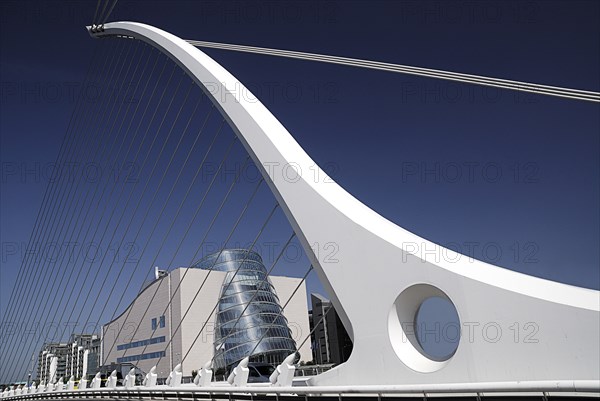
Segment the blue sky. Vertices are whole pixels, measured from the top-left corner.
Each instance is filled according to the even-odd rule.
[[[205,51],[241,80],[282,122],[313,159],[353,195],[393,222],[430,240],[509,269],[586,288],[600,289],[600,193],[600,116],[597,104],[539,96],[362,69],[215,50]],[[600,90],[600,49],[599,3],[590,1],[496,2],[263,2],[119,1],[111,19],[147,22],[184,38],[296,50],[376,60],[596,91]],[[94,12],[95,2],[14,2],[1,2],[0,62],[2,87],[1,140],[2,181],[0,202],[2,254],[0,277],[0,307],[3,315],[21,260],[19,254],[28,240],[47,182],[47,165],[55,159],[74,105],[73,91],[82,80],[96,44],[84,31]],[[286,222],[279,216],[271,237],[285,238]],[[291,263],[280,272],[301,276],[305,267]],[[315,276],[311,277],[308,289],[320,289]],[[126,291],[126,299],[132,297],[137,289]]]

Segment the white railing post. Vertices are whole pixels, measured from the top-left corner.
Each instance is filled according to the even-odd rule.
[[[69,390],[74,390],[75,384],[75,379],[73,375],[71,375],[68,381],[66,386],[66,390],[71,391]]]
[[[99,389],[101,386],[101,373],[99,372],[97,372],[94,378],[91,383],[91,388],[94,389]]]
[[[116,370],[113,370],[108,379],[106,383],[106,387],[109,388],[113,389],[117,387],[117,374]]]
[[[158,367],[154,366],[150,369],[150,372],[146,374],[146,375],[143,381],[142,386],[147,387],[152,387],[156,386],[157,378],[156,370],[157,368]]]
[[[171,387],[177,387],[181,385],[182,377],[183,376],[182,372],[182,368],[181,364],[178,364],[169,375],[167,379],[166,384]]]
[[[196,375],[194,379],[194,384],[200,387],[207,387],[211,385],[213,375],[212,366],[212,359],[206,363]]]
[[[135,368],[131,368],[124,380],[124,387],[127,388],[133,388],[135,385]]]
[[[248,381],[249,371],[248,367],[249,361],[249,357],[246,357],[233,369],[227,380],[231,385],[238,387],[245,386]]]
[[[294,375],[296,369],[293,363],[296,357],[296,353],[294,352],[284,359],[284,360],[275,370],[271,375],[269,379],[273,386],[282,387],[291,387]]]

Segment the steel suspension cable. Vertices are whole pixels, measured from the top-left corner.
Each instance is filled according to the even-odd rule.
[[[50,243],[54,243],[55,239],[60,236],[61,229],[57,229],[59,225],[63,228],[67,218],[68,218],[69,214],[64,212],[71,209],[66,205],[70,203],[72,205],[78,188],[83,180],[83,169],[81,176],[71,183],[70,190],[67,197],[63,198],[66,199],[67,204],[60,204],[60,216],[57,220],[49,222],[49,225],[54,226],[54,232],[52,235]],[[83,141],[81,141],[81,148],[84,152],[81,160],[86,160],[86,154],[89,154],[89,148],[94,149],[94,146],[84,146],[87,144]],[[88,116],[82,126],[81,130],[83,130],[86,125],[90,123],[90,118]],[[90,140],[94,137],[89,133],[92,131],[88,131],[87,135]],[[43,263],[39,265],[42,269],[45,264]],[[61,224],[60,222],[63,215],[64,217]],[[73,194],[73,198],[71,198],[71,194]],[[74,162],[76,165],[77,161]]]
[[[540,94],[594,102],[600,102],[600,92],[560,87],[496,78],[418,67],[351,58],[285,50],[202,41],[186,40],[193,46],[260,54],[304,60],[314,61],[379,70],[460,82]]]
[[[157,78],[154,88],[143,113],[140,123],[135,131],[135,134],[126,152],[127,155],[139,132],[141,122],[147,111],[154,97],[155,91],[160,81]],[[140,106],[141,102],[138,102],[135,109],[132,117],[129,123],[122,141],[116,156],[117,161],[121,152],[124,141],[134,121]],[[155,70],[160,57],[156,57],[153,67],[141,93],[140,98],[144,98],[147,89]],[[76,301],[81,299],[81,295],[90,276],[89,272],[84,276],[84,280],[79,287],[79,291],[75,299]],[[115,182],[108,197],[107,203],[105,204],[101,214],[101,217],[105,215],[112,194],[116,188],[117,182],[115,179]],[[94,211],[95,214],[99,209],[100,202],[104,197],[109,181],[107,181],[104,186],[102,193]],[[84,244],[87,239],[92,225],[88,223],[88,228],[84,237]],[[76,308],[76,303],[73,308],[70,309],[70,313],[67,320],[69,322]],[[92,237],[95,238],[99,230],[101,224],[97,224]],[[82,254],[83,250],[81,247],[80,251],[74,263],[77,264],[78,261]],[[159,74],[159,77],[163,75],[166,64],[165,62]],[[83,308],[80,312],[76,322],[79,322]],[[94,282],[98,274],[98,270],[96,270],[96,275],[94,278]],[[93,265],[90,262],[90,271]],[[105,229],[104,234],[106,233],[107,226]],[[101,222],[103,217],[99,218]],[[64,336],[64,330],[62,335]],[[118,133],[121,129],[120,127]]]
[[[100,49],[96,47],[92,58],[89,63],[85,77],[82,83],[82,88],[77,98],[73,112],[72,112],[54,164],[56,166],[60,166],[70,147],[71,143],[68,143],[75,138],[73,127],[79,115],[78,113],[83,105],[84,89],[88,85],[100,64],[96,62],[97,57],[101,56]],[[46,213],[50,210],[51,201],[52,197],[58,186],[54,180],[49,178],[43,197],[42,202],[35,220],[34,227],[30,235],[26,249],[30,249],[37,239],[42,227],[42,221],[45,220]],[[29,252],[25,256],[22,260],[20,268],[11,291],[2,321],[0,325],[0,330],[5,331],[8,320],[12,315],[11,311],[21,297],[21,287],[19,284],[20,280],[25,281],[26,273],[24,268],[27,264]],[[4,375],[0,374],[1,381],[4,381]],[[5,353],[1,352],[1,357],[5,358]],[[7,341],[0,341],[2,345]],[[5,366],[1,362],[0,366]],[[4,337],[2,332],[0,336]]]
[[[57,216],[63,216],[66,209],[64,202],[69,199],[72,192],[75,187],[75,184],[81,182],[78,180],[70,183],[68,192],[66,189],[60,196],[59,201],[55,210],[58,212],[49,220],[45,220],[45,226],[50,227],[46,232],[46,242],[51,244],[50,238],[54,238],[56,234],[58,225],[60,224],[60,218]],[[36,287],[38,282],[44,277],[38,273],[44,271],[40,268],[45,265],[43,259],[38,264],[37,268],[33,270],[33,276],[37,278],[37,280],[29,283],[32,284],[32,288]],[[83,135],[77,149],[79,149],[85,145],[84,140],[87,136]],[[84,128],[89,122],[90,114],[86,114],[83,124]],[[22,308],[27,305],[21,305]],[[36,294],[40,294],[38,290]],[[89,130],[88,132],[88,138],[89,136]],[[74,156],[76,153],[73,153]]]
[[[105,12],[110,1],[111,0],[105,0],[104,6],[103,6],[102,10],[98,16],[98,21],[97,19],[98,24],[96,25],[100,25],[100,24],[103,20],[102,16],[103,16]]]
[[[74,151],[80,145],[76,138],[75,133],[78,129],[74,128],[79,124],[82,116],[87,114],[82,114],[80,108],[76,108],[73,113],[69,128],[72,134],[73,139],[65,153],[61,155],[61,160],[56,165],[59,172],[51,183],[58,183],[53,186],[50,198],[51,206],[46,210],[51,212],[46,213],[40,224],[42,228],[34,239],[34,241],[38,241],[45,236],[49,225],[47,224],[49,216],[55,215],[55,210],[57,209],[59,204],[57,199],[63,199],[59,197],[54,197],[54,194],[62,192],[64,197],[65,189],[68,184],[62,185],[63,189],[61,190],[57,189],[61,186],[62,179],[65,175],[61,169],[62,164],[67,165],[64,161],[70,158]],[[27,252],[27,253],[22,264],[22,269],[27,269],[31,263],[35,263],[37,260],[27,257],[36,253],[34,252]],[[32,285],[27,279],[31,273],[31,268],[25,277],[26,286]],[[20,300],[21,292],[18,296],[17,300]],[[80,141],[83,137],[79,137]],[[80,95],[80,100],[83,99]],[[20,306],[23,305],[16,303]]]
[[[306,279],[309,274],[313,269],[312,263],[307,270],[303,277],[290,296],[286,302],[282,307],[281,310],[272,321],[270,325],[268,326],[266,331],[264,332],[255,346],[248,356],[252,356],[262,341],[266,336],[271,329],[278,318],[283,315],[283,312],[289,303],[293,298],[302,285],[306,280]]]
[[[43,294],[43,298],[45,297],[48,289],[48,282],[46,282],[46,288],[42,291],[37,291],[37,293],[33,302],[33,305],[37,305],[35,314],[37,314],[40,309],[40,307],[42,303],[38,302],[39,296]],[[49,274],[52,277],[54,277],[51,288],[55,286],[57,278],[58,278],[58,274],[55,274],[55,271],[58,264],[54,262],[54,265],[51,270]],[[75,193],[76,193],[83,179],[83,170],[82,172],[82,177],[80,177],[77,181],[75,185],[71,185],[71,190],[75,189]],[[59,240],[56,237],[57,233],[60,233],[64,227],[64,223],[66,219],[62,224],[60,229],[54,231],[51,242],[52,244],[55,240]],[[65,215],[64,211],[70,208],[67,208],[63,207],[62,209],[63,209],[61,213],[61,219],[63,215],[68,216],[68,214]],[[119,75],[117,79],[117,83],[121,78],[120,77],[122,73],[123,69],[122,67],[119,72]],[[130,47],[125,57],[126,60],[129,55],[129,51],[132,49]],[[45,313],[46,306],[49,304],[44,304],[44,311]],[[43,325],[44,327],[46,323],[48,316],[46,316],[46,320]],[[43,270],[45,263],[45,262],[41,265]],[[94,147],[88,147],[93,151]],[[86,150],[88,154],[89,153],[88,149],[87,149],[83,151],[85,152]],[[91,137],[90,138],[94,136],[89,134],[87,134]],[[71,198],[71,202],[72,204],[72,200],[75,198]],[[114,103],[111,109],[114,108]],[[29,346],[33,345],[31,342]],[[52,223],[54,224],[52,225],[58,225],[56,224]],[[95,114],[99,115],[99,113]],[[114,70],[113,73],[114,75]]]
[[[95,26],[96,24],[97,18],[100,4],[101,2],[101,0],[97,0],[94,16],[93,15],[92,22]]]
[[[174,100],[179,92],[180,87],[183,79],[183,74],[182,74],[165,112],[150,146],[150,149],[152,149],[161,130],[167,115],[170,110]],[[140,198],[135,207],[129,224],[124,235],[125,236],[135,216],[140,205],[159,160],[166,146],[166,141],[162,147],[156,159],[151,175],[146,182]],[[121,214],[109,240],[109,245],[113,241],[119,226],[123,218],[131,200],[136,187],[139,181],[134,184],[132,189]],[[94,306],[97,303],[108,278],[110,275],[110,270],[107,270],[99,290],[93,303]],[[149,151],[145,156],[140,171],[143,171],[150,154]],[[86,327],[93,311],[92,307],[83,327]],[[105,252],[99,265],[102,265],[108,252]],[[125,187],[124,184],[118,199],[123,193]],[[134,163],[137,161],[137,154]],[[174,66],[173,73],[175,70],[176,66]],[[114,207],[113,212],[117,209]],[[117,253],[121,245],[120,243]],[[109,222],[112,218],[112,213]]]
[[[246,251],[245,255],[225,289],[222,290],[223,295],[227,291],[235,278],[241,267],[248,259],[251,249],[253,249],[264,230],[267,226],[275,212],[279,208],[279,204],[275,203],[268,216],[250,246]],[[177,328],[178,330],[189,312],[197,297],[205,284],[213,269],[225,248],[229,240],[233,233],[233,230],[232,230],[212,265],[208,270],[208,272],[186,311],[181,320]],[[193,347],[207,325],[208,323],[208,318],[204,323],[185,355],[182,359],[181,364],[183,362]],[[209,314],[208,313],[209,318],[214,314],[221,300],[219,299]],[[235,229],[241,218],[236,224]],[[170,341],[172,341],[172,335]],[[263,179],[261,183],[265,180]]]
[[[71,298],[75,291],[70,291],[68,299],[63,308],[61,308],[63,298],[67,291],[60,291],[61,297],[56,308],[54,306],[54,299],[50,304],[50,308],[47,310],[51,311],[54,310],[54,315],[50,321],[54,323],[57,313],[61,318],[57,324],[59,325],[62,321],[62,317],[65,314],[66,310],[70,303]],[[92,224],[84,224],[86,222],[93,203],[93,199],[95,199],[100,185],[94,185],[94,190],[92,200],[88,206],[82,224],[80,224],[78,234],[74,237],[81,238],[81,233],[84,226],[88,226],[88,231]],[[104,153],[108,150],[107,141],[103,141],[103,150],[99,159],[103,160]],[[73,287],[75,287],[78,282],[83,269],[77,269],[77,275]],[[70,283],[73,275],[72,272],[64,288],[70,288]],[[152,49],[149,54],[148,58],[144,67],[144,71],[152,55]],[[84,208],[82,207],[79,214],[76,219],[76,221],[81,221],[81,214]],[[71,243],[75,230],[73,230],[71,236],[71,237],[67,243]],[[58,334],[58,329],[54,335],[51,341],[52,343],[54,341],[57,334]],[[120,132],[120,127],[116,132],[114,140],[118,137],[118,133]],[[127,115],[130,107],[132,103],[129,103],[125,115]],[[113,131],[114,124],[108,131],[110,135]],[[89,194],[91,188],[88,188],[86,196],[86,201]],[[114,146],[114,142],[110,151],[108,151],[108,155],[112,155],[112,147]],[[106,165],[107,169],[110,165],[110,162],[111,161],[107,160]],[[73,273],[75,270],[77,264],[73,263]],[[132,76],[135,76],[137,71],[137,65],[135,70]],[[58,291],[54,291],[55,299]],[[116,117],[120,116],[120,110]],[[60,281],[64,281],[64,274],[62,280]],[[84,200],[84,204],[86,203]],[[98,137],[102,138],[101,136]],[[63,258],[64,261],[64,255]],[[68,319],[67,322],[68,325]]]
[[[47,238],[45,242],[52,243],[47,239],[51,237],[53,239],[56,232],[56,228],[60,223],[56,220],[57,216],[62,216],[65,209],[63,202],[70,197],[71,191],[72,193],[74,183],[72,181],[63,192],[60,196],[58,203],[56,203],[54,217],[44,221],[45,228],[52,227],[48,232],[47,228],[44,232],[44,234]],[[34,280],[30,280],[27,284],[28,284],[27,290],[36,288],[38,287],[38,283],[42,275],[38,273],[45,262],[43,258],[41,260],[32,262],[38,265],[32,269]],[[28,307],[32,300],[32,297],[28,297],[26,301],[20,304],[20,310],[27,310]],[[78,145],[77,145],[74,155],[86,141],[86,136],[84,135]],[[88,121],[89,117],[89,113],[84,114],[84,120]],[[39,295],[41,291],[36,291],[36,300]],[[12,348],[13,342],[8,344],[8,348]]]
[[[110,16],[116,5],[118,1],[119,0],[114,0],[113,4],[112,5],[108,11],[106,15],[102,20],[102,21],[101,25],[103,26],[106,22]]]
[[[75,106],[68,123],[54,165],[60,167],[70,148],[70,140],[75,138],[73,127],[74,123],[77,119],[80,108],[83,103],[83,88],[87,86],[93,75],[92,70],[94,66],[99,67],[95,61],[100,54],[97,46],[88,66],[86,75],[82,84],[82,88],[81,92],[77,98]],[[30,249],[40,234],[43,220],[48,212],[52,196],[58,185],[53,185],[56,181],[50,177],[46,186],[40,207],[37,214],[32,231],[30,235],[26,249]],[[29,252],[26,252],[25,257],[22,259],[20,267],[9,297],[9,302],[4,311],[0,327],[4,327],[6,320],[10,315],[11,308],[16,303],[17,297],[17,289],[21,289],[18,282],[25,279],[24,272],[24,268],[27,264]],[[19,294],[18,299],[21,299]]]
[[[183,164],[177,176],[172,185],[167,198],[168,199],[159,213],[160,217],[164,212],[168,201],[170,199],[175,189],[191,155],[201,135],[202,131],[201,129],[196,136],[193,144],[190,148]],[[124,290],[116,304],[115,309],[110,319],[111,322],[114,319],[127,290],[140,265],[140,257],[131,273]],[[171,225],[165,234],[154,259],[150,266],[154,266],[156,259],[162,250],[171,231],[178,217],[184,203],[182,202],[176,213],[174,218],[171,219]],[[150,234],[140,254],[144,254],[157,227],[160,221],[160,218],[155,220],[155,223]],[[186,133],[201,101],[201,98],[197,103],[183,131],[184,135]],[[214,109],[214,105],[210,109],[206,117],[205,121],[208,121]],[[180,140],[180,142],[183,138],[183,134]],[[175,153],[171,155],[174,157]]]
[[[142,223],[140,225],[132,242],[136,244],[136,242],[159,192],[169,169],[178,151],[184,137],[185,130],[180,137],[175,149],[172,153],[167,166],[164,170],[157,188],[154,192],[153,196],[142,219]],[[190,93],[195,84],[192,81],[182,104],[176,116],[161,149],[161,154],[169,140],[175,126],[186,103]],[[100,320],[113,293],[117,283],[121,275],[132,250],[131,248],[130,251],[125,258],[117,276],[114,281],[114,284],[109,293],[106,301],[97,319]],[[171,198],[172,191],[168,196],[159,214],[162,215]],[[133,221],[134,213],[126,229],[121,242],[123,241]],[[111,270],[114,263],[120,247],[120,245],[109,267],[109,271]],[[158,164],[159,156],[149,176],[152,177],[155,170]],[[144,197],[145,189],[136,206],[136,210]],[[152,232],[153,233],[160,219],[156,219],[154,228]],[[94,332],[97,328],[97,323],[94,327]],[[124,295],[125,291],[124,289],[122,296]],[[147,181],[147,185],[150,181],[150,180]],[[152,235],[151,233],[148,242]]]
[[[297,349],[301,349],[302,347],[306,342],[312,335],[323,321],[324,321],[326,317],[333,308],[334,310],[333,306],[330,306],[325,312],[319,321],[315,324],[313,328],[298,347],[297,348]]]
[[[46,301],[42,314],[46,314],[46,307],[49,306],[48,311],[51,311],[54,305],[54,302],[59,291],[53,291],[58,278],[58,273],[54,277],[54,282],[50,290],[49,295],[54,292],[54,297],[53,301],[49,303]],[[104,155],[104,152],[107,147],[106,145],[106,141],[102,141],[102,137],[98,135],[93,135],[92,132],[92,137],[96,136],[98,138],[101,150],[99,153],[100,155],[99,160],[101,160]],[[136,52],[132,57],[128,68],[125,74],[125,77],[121,86],[119,90],[122,90],[129,72],[129,68],[130,68],[132,63],[135,58]],[[71,231],[71,236],[68,243],[73,239],[74,231],[69,230],[75,214],[71,214],[71,220],[67,227],[67,232]],[[67,271],[66,268],[61,278],[58,282],[59,284],[64,281],[65,275]],[[63,231],[64,225],[57,231],[60,233]],[[79,188],[79,184],[75,189],[75,195]],[[117,119],[120,112],[121,105],[119,106],[119,112],[117,115]],[[98,157],[98,155],[95,155],[93,163]],[[89,186],[86,196],[86,198],[90,191]],[[83,205],[79,212],[81,213],[83,210]],[[112,133],[112,127],[109,131],[109,134]],[[90,151],[96,147],[90,147]],[[46,298],[44,293],[42,299]],[[55,316],[57,311],[59,309],[55,309]],[[107,119],[110,120],[111,116]],[[64,291],[61,293],[64,294]],[[90,153],[92,152],[88,152],[88,154]],[[114,102],[113,107],[114,109]],[[70,283],[70,277],[69,280]],[[112,115],[112,110],[111,113]],[[74,220],[77,221],[79,220]],[[54,264],[57,265],[59,264]]]
[[[83,223],[80,225],[80,229],[75,238],[82,238],[81,232],[84,226],[87,227],[83,242],[84,243],[87,238],[92,226],[92,222],[87,223],[89,213],[92,209],[93,202],[89,204],[87,209],[86,214],[83,219]],[[80,294],[83,287],[83,282],[79,287],[78,285],[80,276],[83,271],[83,268],[77,270],[77,275],[74,282],[74,288],[80,287],[80,291],[78,295],[79,296],[74,299],[78,300]],[[67,300],[64,308],[61,314],[66,312],[66,309],[69,307],[74,291],[71,291]],[[143,76],[147,66],[148,62],[152,56],[152,52],[149,53],[148,59],[141,74]],[[96,199],[96,194],[100,186],[99,184],[94,187],[94,193],[92,199]],[[106,184],[103,191],[98,199],[98,203],[103,199],[105,190],[107,186]],[[69,322],[70,319],[74,310],[74,306],[70,308],[71,312],[66,322]],[[108,151],[108,155],[113,155],[112,150],[115,143],[113,143],[109,152]],[[122,124],[116,132],[115,139],[121,131]],[[121,148],[125,140],[123,140],[120,147],[117,153],[117,155],[121,153]],[[56,336],[59,332],[55,332],[55,335],[50,342],[54,342]],[[132,103],[128,103],[128,109],[125,114],[126,116]],[[135,88],[133,94],[137,91],[137,87],[139,86],[139,81]],[[154,63],[154,67],[155,67],[158,61],[158,58],[156,58],[156,62]],[[152,76],[154,69],[150,72],[150,77]],[[110,166],[110,161],[107,161],[107,166]],[[72,264],[76,265],[76,261]],[[126,137],[123,135],[123,139]],[[59,301],[59,306],[61,303]]]
[[[139,132],[147,112],[154,97],[157,89],[160,82],[160,78],[164,73],[167,63],[164,63],[158,77],[155,81],[154,86],[136,128],[131,142],[126,152],[128,154]],[[86,305],[91,292],[88,292],[84,301],[78,313],[76,320],[76,322],[79,322]],[[166,90],[166,86],[160,97],[160,99],[153,113],[153,116],[151,120],[154,120],[154,116],[157,112],[164,96]],[[151,124],[149,124],[143,136],[142,141],[138,153],[146,139]],[[101,236],[100,243],[101,244],[107,232],[110,222],[108,221]],[[101,213],[102,219],[106,212],[110,202],[106,202]],[[96,281],[100,270],[96,269],[92,280],[92,284]],[[109,201],[111,199],[113,193],[116,188],[116,182],[115,182],[108,197]],[[95,238],[100,228],[100,224],[97,224],[92,238]],[[175,70],[174,67],[168,80],[167,87],[170,82]],[[151,80],[147,80],[144,90],[141,97],[143,98],[143,94],[145,93],[148,84]],[[81,299],[81,293],[84,287],[82,284],[77,299]],[[128,133],[134,120],[135,119],[131,119],[126,134]],[[136,116],[139,106],[139,102],[134,113]],[[124,180],[125,183],[130,178],[130,174]],[[93,259],[90,263],[90,269],[91,271]],[[88,274],[85,278],[84,283],[87,282]],[[81,249],[78,258],[81,256],[82,251]],[[92,258],[95,259],[97,254]],[[137,152],[136,154],[136,161],[137,159]]]
[[[236,320],[226,336],[225,336],[220,339],[224,341],[229,338],[234,334],[234,330],[237,325],[244,316],[244,314],[250,306],[258,294],[261,290],[257,287],[250,299],[246,304],[244,308],[240,313],[240,316]],[[267,282],[268,284],[268,279],[273,271],[278,262],[293,239],[296,235],[293,230],[292,233],[287,241],[267,272],[266,276],[262,282]],[[215,353],[211,359],[213,362],[219,354]],[[221,354],[225,354],[224,350]]]
[[[218,169],[204,194],[202,199],[197,207],[196,212],[192,221],[196,218],[197,214],[202,208],[207,197],[213,187],[214,184],[218,175],[229,156],[232,149],[237,140],[237,136],[233,136],[231,141],[220,164]],[[142,320],[148,311],[151,304],[159,289],[159,285],[154,293],[142,318]],[[140,324],[136,328],[131,338],[133,338],[139,329],[141,322],[140,318]],[[170,301],[165,308],[165,313],[170,303]],[[154,329],[151,334],[151,336],[155,333],[156,329]],[[128,350],[125,350],[123,357],[126,355]],[[143,353],[147,346],[145,346],[141,353]],[[185,237],[189,231],[190,230],[186,230]],[[180,243],[186,239],[183,237]]]
[[[177,215],[178,216],[188,196],[205,164],[207,158],[215,142],[221,131],[223,124],[222,122],[219,128],[213,138],[189,186],[178,208]],[[204,202],[201,201],[189,223],[185,233],[178,246],[174,254],[174,258],[178,252],[191,227],[194,223],[201,208]],[[159,249],[153,260],[149,265],[150,267],[146,277],[150,274],[161,250]],[[175,221],[174,218],[162,241],[161,249],[166,239],[170,233]],[[158,291],[157,289],[148,303],[148,305],[141,319],[143,319],[148,311],[149,306],[152,302]],[[205,120],[199,132],[199,136],[202,133],[208,121],[209,114]],[[124,326],[120,326],[115,338],[118,339]],[[117,341],[114,342],[106,355],[110,355]],[[124,319],[126,322],[133,308],[128,309],[128,312]],[[231,146],[236,141],[235,137],[231,140]],[[134,332],[132,338],[136,335],[139,325]],[[140,292],[144,287],[143,283],[139,291]],[[211,108],[211,114],[214,109],[214,105]],[[210,187],[208,187],[206,194],[210,191]],[[206,196],[202,198],[204,200]]]

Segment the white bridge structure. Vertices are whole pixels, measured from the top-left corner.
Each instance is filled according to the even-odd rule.
[[[280,365],[268,384],[248,385],[247,360],[243,360],[225,383],[211,382],[211,365],[197,360],[199,372],[193,383],[181,384],[180,370],[176,366],[166,385],[157,386],[155,372],[149,372],[141,386],[129,377],[123,387],[110,380],[108,387],[99,387],[99,382],[80,384],[77,390],[70,381],[67,385],[42,384],[38,388],[8,389],[2,394],[3,399],[90,399],[94,398],[137,399],[274,399],[327,397],[347,398],[350,394],[380,399],[391,395],[416,399],[445,396],[455,399],[476,399],[516,395],[550,399],[558,394],[576,397],[597,396],[600,389],[600,293],[518,273],[470,258],[435,244],[396,225],[362,203],[327,176],[307,154],[275,116],[261,102],[239,95],[246,89],[231,73],[191,43],[155,27],[136,22],[115,22],[88,29],[93,37],[119,37],[123,40],[139,40],[159,50],[180,66],[202,89],[235,132],[261,173],[301,242],[353,341],[353,351],[348,361],[328,371],[301,382],[293,381],[293,363],[289,359]],[[421,347],[415,331],[416,316],[423,302],[432,297],[442,297],[454,306],[460,319],[461,335],[454,353],[444,358],[432,358]],[[536,342],[515,341],[509,327],[536,324]],[[312,250],[310,244],[333,242],[339,247],[334,261]],[[300,178],[292,181],[286,178],[288,167],[292,165]],[[361,296],[367,290],[368,298]]]

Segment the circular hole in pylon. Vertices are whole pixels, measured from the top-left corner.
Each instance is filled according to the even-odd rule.
[[[415,322],[416,337],[418,342],[426,356],[433,360],[440,361],[444,361],[450,358],[457,350],[460,337],[460,324],[458,314],[452,302],[447,298],[436,296],[425,299],[421,304],[417,312]]]
[[[420,283],[409,286],[402,291],[393,304],[388,317],[388,327],[390,342],[396,354],[403,363],[411,369],[423,373],[435,372],[448,364],[457,351],[460,341],[460,321],[458,313],[454,305],[446,293],[431,284]],[[436,321],[438,322],[439,336],[435,337]],[[446,336],[448,341],[441,342],[442,336]]]

